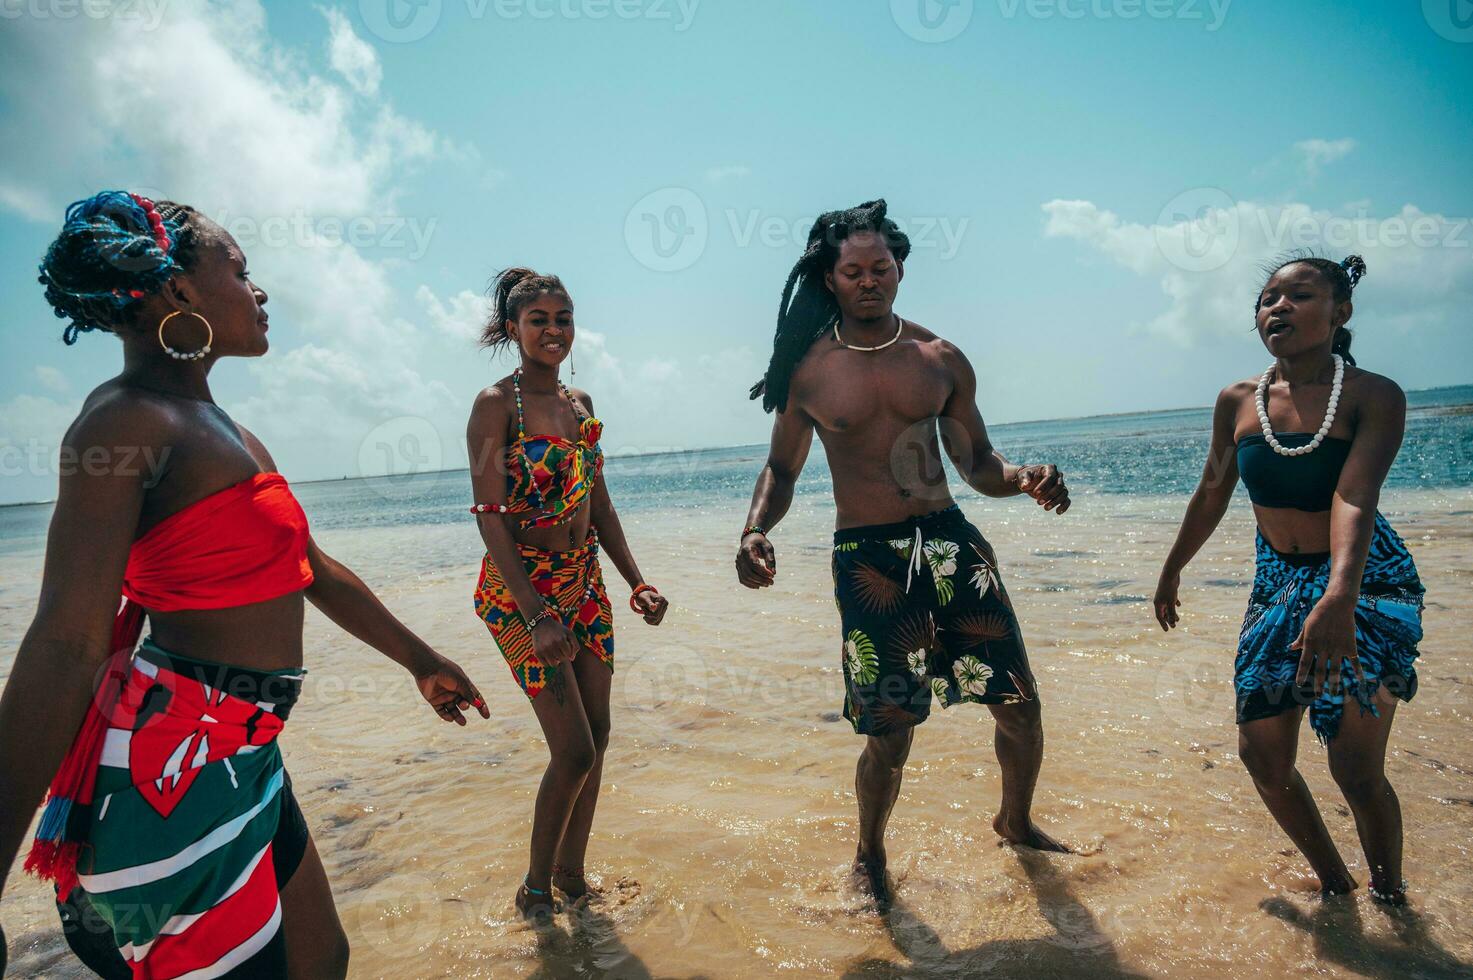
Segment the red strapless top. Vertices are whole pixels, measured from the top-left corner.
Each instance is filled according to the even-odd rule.
[[[269,600],[307,587],[314,580],[307,554],[309,533],[307,518],[280,473],[260,473],[204,498],[163,519],[132,545],[121,591],[132,604],[157,612],[225,608]]]

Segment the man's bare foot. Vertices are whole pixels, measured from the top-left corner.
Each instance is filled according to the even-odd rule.
[[[553,916],[562,910],[561,903],[555,900],[548,890],[532,890],[524,881],[517,893],[513,903],[525,921],[541,924],[550,921]]]
[[[1019,846],[1029,847],[1042,851],[1075,854],[1073,849],[1047,835],[1030,820],[1018,822],[1010,820],[1005,814],[998,814],[993,823],[994,829],[1004,842]]]
[[[1326,878],[1321,881],[1320,894],[1325,897],[1332,897],[1350,894],[1359,887],[1358,882],[1347,873],[1342,877]]]
[[[883,913],[889,909],[893,901],[893,888],[887,872],[887,861],[884,855],[869,855],[857,854],[852,867],[852,873],[859,890],[872,896],[878,910]]]

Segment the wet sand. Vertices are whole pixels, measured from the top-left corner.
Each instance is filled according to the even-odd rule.
[[[675,603],[660,629],[637,622],[613,589],[618,642],[613,735],[588,865],[607,896],[541,934],[513,917],[510,898],[525,866],[532,802],[546,754],[532,714],[470,606],[479,547],[470,525],[319,531],[321,545],[356,569],[412,627],[474,674],[494,715],[463,730],[437,722],[400,669],[309,612],[309,680],[283,740],[288,767],[328,870],[353,950],[353,977],[1012,977],[1473,976],[1473,738],[1473,661],[1466,634],[1473,617],[1473,490],[1387,492],[1382,509],[1408,541],[1429,591],[1418,697],[1398,712],[1387,768],[1403,803],[1411,909],[1390,914],[1365,897],[1321,901],[1305,866],[1262,806],[1237,755],[1231,679],[1233,648],[1252,573],[1251,513],[1240,503],[1183,579],[1184,629],[1166,637],[1153,622],[1148,601],[1186,498],[1085,495],[1059,520],[1022,501],[964,500],[963,507],[997,548],[1042,692],[1048,746],[1035,809],[1040,824],[1084,853],[1064,857],[999,847],[990,826],[1000,792],[989,713],[975,705],[938,711],[919,729],[887,844],[900,902],[889,916],[876,916],[847,879],[857,829],[852,772],[862,741],[842,718],[838,634],[828,569],[831,510],[803,497],[774,537],[780,561],[777,587],[757,594],[738,587],[730,565],[741,512],[688,512],[625,520],[643,570]],[[15,976],[83,976],[65,948],[46,889],[15,870],[2,908]],[[1299,764],[1353,873],[1367,880],[1352,820],[1306,724]],[[0,625],[19,638],[33,614],[41,556],[31,551],[0,558]]]

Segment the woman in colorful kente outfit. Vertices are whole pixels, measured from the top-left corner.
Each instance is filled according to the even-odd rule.
[[[111,190],[73,204],[39,271],[69,345],[82,331],[105,330],[123,342],[123,371],[91,392],[65,437],[37,614],[19,650],[0,705],[0,865],[8,870],[49,780],[49,795],[25,868],[54,882],[69,944],[90,968],[104,977],[332,977],[346,973],[348,948],[321,862],[284,770],[277,740],[302,685],[304,598],[349,632],[407,668],[440,718],[465,724],[462,711],[485,704],[465,674],[397,621],[354,574],[316,547],[303,512],[264,446],[213,402],[207,376],[218,358],[260,356],[267,351],[266,295],[250,280],[241,248],[226,231],[190,207]],[[137,646],[145,616],[152,634]]]
[[[1275,360],[1261,376],[1224,388],[1215,407],[1212,442],[1205,471],[1162,572],[1153,605],[1164,631],[1178,625],[1180,572],[1219,525],[1241,475],[1257,518],[1256,574],[1238,645],[1235,673],[1240,754],[1270,812],[1311,864],[1325,894],[1346,894],[1356,887],[1295,764],[1299,727],[1307,709],[1312,730],[1328,748],[1330,770],[1353,813],[1370,874],[1370,895],[1386,904],[1405,904],[1399,800],[1384,773],[1385,752],[1398,701],[1410,701],[1418,687],[1415,666],[1424,592],[1410,553],[1377,508],[1381,487],[1404,437],[1405,397],[1394,381],[1355,367],[1350,355],[1352,291],[1367,269],[1358,255],[1338,262],[1294,255],[1274,269],[1255,302],[1257,331]]]
[[[527,918],[544,918],[559,909],[550,891],[554,885],[572,901],[583,900],[590,890],[582,871],[610,728],[610,692],[614,650],[611,611],[596,553],[602,545],[631,588],[630,607],[650,625],[660,623],[668,601],[642,579],[602,478],[601,425],[586,392],[568,389],[559,379],[560,365],[570,356],[575,335],[573,303],[560,279],[516,267],[502,272],[491,285],[493,308],[481,341],[495,351],[515,346],[521,365],[509,376],[479,393],[468,423],[468,444],[475,513],[486,551],[473,601],[532,707],[547,740],[550,757],[536,800],[528,871],[514,902]]]

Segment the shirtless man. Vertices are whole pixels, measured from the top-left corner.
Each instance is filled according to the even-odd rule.
[[[837,514],[833,570],[843,638],[844,715],[866,740],[855,774],[861,828],[854,870],[883,910],[891,901],[883,834],[898,793],[915,726],[927,719],[933,694],[944,707],[964,701],[987,704],[996,721],[995,748],[1002,769],[1002,804],[992,826],[1005,841],[1044,850],[1068,851],[1033,824],[1029,810],[1044,748],[1039,701],[1020,632],[991,547],[961,513],[948,491],[940,458],[942,445],[965,482],[986,496],[1007,497],[1025,493],[1046,509],[1062,515],[1071,504],[1061,473],[1052,465],[1014,466],[993,449],[975,401],[976,375],[958,348],[892,311],[910,246],[880,200],[819,217],[783,294],[772,362],[751,394],[776,414],[767,464],[759,475],[735,564],[741,584],[757,590],[775,582],[775,554],[767,534],[787,512],[816,429],[829,459]],[[903,461],[913,448],[925,464],[917,475]]]

